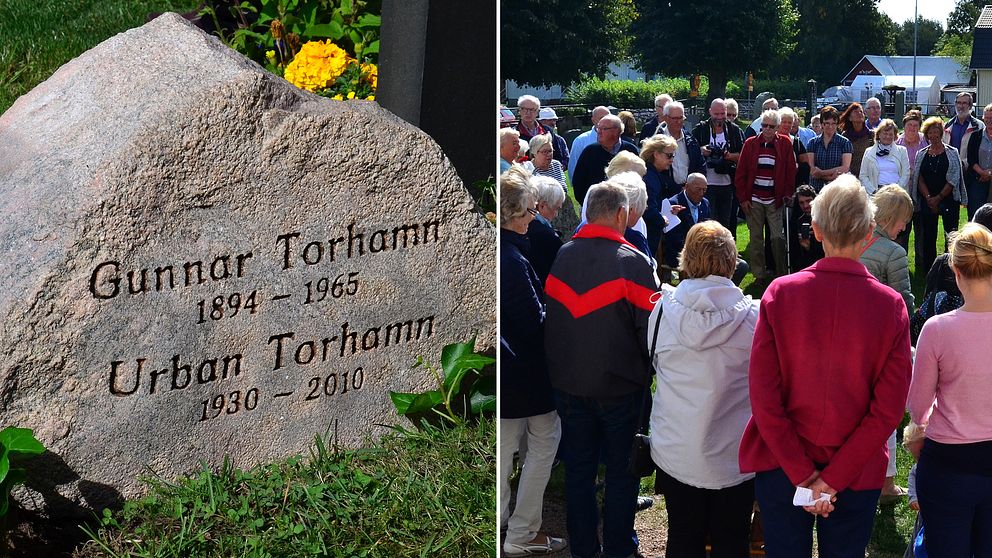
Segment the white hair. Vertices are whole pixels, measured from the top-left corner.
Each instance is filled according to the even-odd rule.
[[[764,111],[761,115],[761,121],[763,125],[766,119],[767,120],[771,119],[776,127],[780,125],[781,121],[779,111],[770,109]]]
[[[868,99],[867,99],[864,104],[866,107],[870,104],[876,104],[880,107],[881,107],[881,103],[879,99],[876,97],[872,97]]]
[[[626,190],[629,206],[631,210],[637,213],[644,213],[647,203],[647,196],[646,187],[644,182],[640,175],[632,171],[624,171],[610,178],[610,182],[622,185]]]
[[[529,150],[529,144],[526,140],[522,139],[518,139],[518,143],[519,147],[518,152],[518,157],[522,157],[526,155]]]
[[[529,143],[529,151],[532,157],[536,157],[538,151],[545,145],[552,145],[553,150],[553,146],[550,134],[543,134],[541,135],[537,135],[532,137]]]
[[[818,226],[826,240],[841,248],[855,245],[866,237],[874,226],[873,214],[875,209],[859,179],[846,172],[824,187],[812,202],[812,221]]]
[[[738,112],[739,114],[739,107],[738,103],[735,99],[731,98],[724,99],[724,103],[728,109],[733,108],[733,110]]]
[[[663,116],[670,116],[670,109],[677,108],[685,112],[684,104],[678,101],[677,101],[673,101],[665,105],[663,112]]]
[[[537,202],[543,202],[550,207],[558,207],[563,204],[566,196],[561,184],[553,178],[546,176],[535,176],[530,180],[530,184],[537,190]]]
[[[541,104],[540,100],[536,96],[530,95],[521,95],[517,100],[517,106],[520,107],[524,101],[525,102],[530,101],[537,105],[537,108],[540,108]]]
[[[762,104],[762,109],[766,109],[770,108],[774,106],[776,110],[779,106],[779,102],[776,98],[772,97],[773,98],[766,99]]]
[[[654,100],[656,107],[658,103],[663,100],[667,103],[673,102],[673,98],[668,94],[663,93],[657,95]]]
[[[798,117],[793,109],[789,107],[783,107],[778,110],[779,119],[780,121],[786,117],[790,117],[794,123],[798,118]]]
[[[594,184],[586,194],[586,214],[588,223],[594,223],[604,217],[612,217],[619,209],[629,207],[626,187],[611,181]]]

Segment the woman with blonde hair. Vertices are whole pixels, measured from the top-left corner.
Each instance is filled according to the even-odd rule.
[[[620,111],[618,115],[624,126],[621,138],[626,140],[635,145],[639,142],[638,133],[636,121],[633,114],[629,111]]]
[[[915,223],[916,233],[916,269],[930,270],[937,256],[937,221],[939,216],[942,223],[945,236],[958,229],[961,204],[967,204],[967,195],[962,178],[959,150],[943,142],[944,132],[944,122],[938,117],[930,117],[923,123],[922,132],[929,143],[928,147],[919,153],[910,182],[910,193],[916,209]]]
[[[897,125],[890,119],[883,119],[874,130],[875,143],[866,150],[862,159],[859,178],[869,195],[873,194],[882,186],[888,184],[897,184],[908,193],[908,187],[911,171],[907,149],[895,143],[898,133]]]
[[[860,257],[860,261],[879,282],[890,287],[903,297],[909,317],[914,313],[914,303],[908,266],[907,251],[895,241],[913,215],[913,204],[909,194],[899,185],[891,184],[878,189],[873,198],[875,209],[875,229],[872,236]],[[895,484],[895,476],[897,471],[896,456],[896,434],[894,430],[887,443],[889,450],[889,460],[885,479],[880,498],[881,503],[893,503],[906,496],[906,489]],[[876,130],[876,134],[884,125],[892,120],[884,119]]]
[[[908,314],[902,297],[873,279],[859,258],[874,229],[872,204],[857,178],[844,174],[826,186],[812,202],[812,233],[822,242],[826,256],[806,269],[774,280],[762,296],[749,367],[749,393],[753,415],[744,432],[740,452],[741,472],[756,472],[755,493],[762,512],[767,557],[811,557],[813,527],[816,523],[820,556],[863,556],[871,535],[875,511],[888,464],[886,441],[903,417],[911,370]],[[798,488],[809,488],[811,500],[803,508],[792,504]]]
[[[648,203],[643,218],[647,226],[647,236],[648,246],[652,251],[652,255],[656,254],[663,236],[663,231],[667,221],[666,217],[661,214],[662,201],[678,194],[681,190],[674,180],[673,167],[678,145],[675,139],[667,135],[659,134],[643,140],[640,156],[646,164],[646,172],[644,180],[647,189]]]
[[[916,482],[929,555],[934,558],[992,556],[992,473],[992,413],[988,413],[988,396],[992,391],[992,370],[988,363],[988,347],[992,345],[992,232],[981,224],[969,223],[950,238],[950,262],[964,299],[963,307],[930,318],[923,326],[918,343],[909,398],[909,410],[913,421],[927,430],[917,469]]]
[[[748,529],[754,498],[754,474],[739,472],[738,455],[741,436],[750,415],[748,395],[748,363],[754,329],[758,316],[758,304],[731,281],[737,265],[737,246],[729,230],[714,220],[700,222],[689,228],[679,262],[681,280],[676,288],[665,287],[648,321],[648,345],[658,380],[651,413],[651,455],[659,469],[657,482],[664,494],[668,516],[667,557],[704,556],[708,539],[714,556],[746,558],[749,554]]]

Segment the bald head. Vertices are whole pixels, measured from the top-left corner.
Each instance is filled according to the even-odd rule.
[[[610,112],[608,108],[604,106],[598,106],[593,109],[591,118],[593,126],[597,125],[602,118],[610,114]]]
[[[725,101],[721,98],[715,98],[711,103],[709,111],[711,118],[715,124],[722,125],[726,118],[726,106]]]

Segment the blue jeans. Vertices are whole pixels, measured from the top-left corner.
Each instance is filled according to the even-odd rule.
[[[812,555],[812,533],[815,520],[818,540],[818,550],[820,558],[863,558],[870,539],[880,489],[859,491],[847,490],[838,493],[834,511],[826,518],[815,516],[792,504],[795,488],[782,469],[757,473],[755,480],[755,493],[761,511],[765,537],[766,558],[785,558],[808,557]]]
[[[971,221],[976,211],[983,205],[989,201],[990,195],[990,186],[992,182],[982,182],[975,178],[971,178],[966,181],[967,196],[968,196],[967,210],[968,220]]]
[[[604,558],[625,558],[636,552],[637,544],[633,528],[637,495],[639,490],[639,479],[629,471],[629,459],[641,403],[644,397],[643,389],[623,397],[606,400],[574,396],[556,389],[555,399],[562,426],[562,445],[566,472],[565,487],[567,510],[567,526],[571,555],[575,558],[591,558],[598,555],[601,547],[597,532],[599,513],[596,495],[596,479],[600,460],[606,465],[602,554]]]

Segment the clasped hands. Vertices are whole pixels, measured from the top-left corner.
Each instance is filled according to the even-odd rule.
[[[803,506],[803,509],[808,512],[826,518],[835,508],[833,504],[836,500],[836,490],[832,488],[824,481],[820,477],[820,471],[817,470],[798,486],[808,488],[813,492],[812,497],[814,500],[820,497],[823,492],[831,496],[830,502],[822,501],[817,501],[813,506]]]

